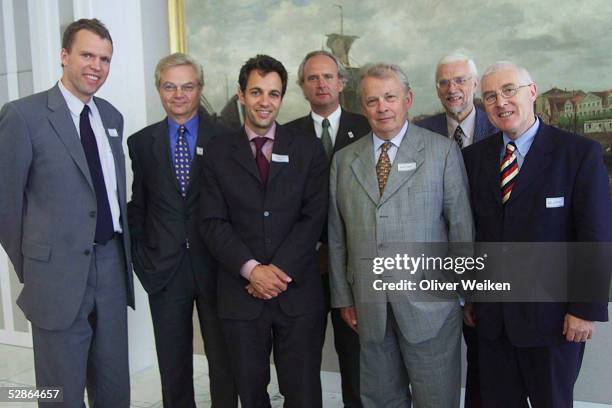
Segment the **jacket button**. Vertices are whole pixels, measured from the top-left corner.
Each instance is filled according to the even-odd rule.
[[[91,251],[88,249],[84,251],[84,255],[88,256],[89,254],[90,256]]]
[[[91,218],[95,218],[96,214],[96,213],[95,211],[91,211],[90,210],[89,215]]]
[[[264,214],[265,217],[267,217],[271,214],[267,211],[265,211]]]
[[[266,244],[270,244],[272,242],[270,238],[265,238],[265,242]]]

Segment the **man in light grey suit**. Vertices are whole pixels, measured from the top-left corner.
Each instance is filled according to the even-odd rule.
[[[111,104],[93,95],[107,79],[113,48],[111,36],[100,21],[83,19],[72,23],[66,29],[62,41],[61,60],[63,71],[62,79],[50,90],[5,104],[0,113],[0,241],[24,287],[17,301],[32,325],[34,356],[37,386],[63,387],[63,401],[43,406],[84,407],[84,390],[87,386],[90,407],[130,407],[126,306],[134,304],[126,205],[125,165],[122,147],[123,117]]]
[[[329,241],[332,306],[342,308],[342,315],[346,322],[358,331],[360,337],[361,397],[364,407],[409,407],[408,386],[410,381],[414,407],[458,407],[460,394],[460,351],[461,313],[454,292],[445,301],[428,294],[408,291],[385,292],[371,289],[375,279],[387,284],[410,275],[390,270],[381,275],[373,275],[373,259],[381,257],[395,257],[399,248],[434,246],[438,243],[473,241],[473,227],[468,196],[468,185],[459,147],[449,139],[408,123],[407,112],[412,104],[413,97],[406,76],[398,66],[387,64],[364,66],[359,86],[362,108],[372,128],[371,133],[338,152],[332,160],[330,181]],[[417,257],[422,253],[411,253],[407,249],[407,255]]]

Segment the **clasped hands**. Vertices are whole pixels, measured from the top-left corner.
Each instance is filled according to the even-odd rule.
[[[289,283],[293,280],[286,273],[276,266],[272,264],[267,265],[259,264],[253,269],[249,278],[250,283],[245,287],[249,294],[259,299],[268,300],[276,297],[281,293],[287,290]]]

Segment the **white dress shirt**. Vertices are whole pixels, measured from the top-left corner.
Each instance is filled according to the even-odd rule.
[[[473,143],[476,121],[476,110],[473,106],[472,110],[464,120],[460,123],[453,118],[447,114],[446,116],[447,120],[447,130],[449,138],[453,139],[456,128],[460,125],[464,135],[462,139],[463,141],[463,147],[466,147]]]
[[[336,137],[339,129],[340,118],[341,114],[341,107],[339,106],[334,112],[330,114],[327,118],[330,123],[330,127],[328,128],[332,142],[332,146],[335,146]],[[325,117],[319,115],[314,112],[311,112],[311,116],[313,120],[315,131],[317,138],[321,139],[323,130],[322,123]]]
[[[120,221],[120,213],[114,157],[111,148],[98,108],[92,98],[87,104],[90,109],[90,123],[96,139],[105,185],[111,212],[114,229],[115,232],[122,232]],[[80,138],[80,116],[85,104],[68,90],[60,80],[58,83],[59,88],[66,102],[76,129]]]
[[[399,133],[389,140],[393,145],[388,149],[387,154],[392,165],[393,163],[399,147],[406,133],[408,126],[407,120],[399,132]],[[377,163],[381,152],[381,147],[387,140],[382,139],[373,132],[373,143],[374,147],[375,163]]]

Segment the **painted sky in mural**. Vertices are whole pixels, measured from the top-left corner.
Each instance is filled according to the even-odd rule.
[[[612,88],[612,38],[609,34],[612,0],[569,1],[531,0],[515,0],[511,2],[468,0],[459,2],[448,0],[414,0],[409,2],[394,0],[362,2],[338,1],[344,11],[344,34],[359,36],[350,52],[351,66],[360,66],[369,62],[386,61],[400,64],[408,73],[415,95],[415,102],[410,115],[430,113],[440,110],[434,87],[433,74],[438,59],[454,49],[461,49],[475,58],[479,70],[498,60],[511,60],[527,66],[542,92],[554,87],[595,91]],[[257,53],[268,53],[283,62],[290,73],[290,84],[280,118],[281,122],[305,114],[309,108],[295,83],[298,65],[305,53],[325,46],[326,34],[340,32],[340,12],[333,2],[304,0],[283,1],[273,0],[186,0],[188,50],[203,63],[207,82],[205,93],[215,110],[220,111],[229,95],[235,92],[239,68],[245,60]]]

